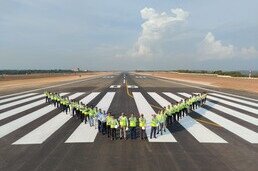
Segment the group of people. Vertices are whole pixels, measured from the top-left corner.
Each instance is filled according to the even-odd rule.
[[[130,139],[137,139],[137,126],[140,130],[140,138],[143,140],[147,139],[146,128],[149,129],[150,125],[150,139],[157,138],[156,135],[160,133],[161,135],[165,132],[167,127],[189,113],[190,111],[195,109],[199,106],[203,105],[206,101],[207,93],[201,93],[180,101],[175,104],[172,104],[163,108],[157,114],[153,114],[151,119],[147,124],[147,120],[142,113],[138,119],[133,113],[128,118],[123,112],[117,119],[109,112],[104,111],[95,107],[86,105],[81,102],[75,100],[71,100],[67,97],[63,97],[56,93],[49,92],[45,92],[46,99],[46,103],[52,104],[67,114],[71,112],[73,117],[77,118],[82,122],[88,123],[92,127],[94,126],[99,132],[106,136],[112,140],[117,139],[117,132],[119,132],[120,139],[127,140],[127,132],[130,131]]]

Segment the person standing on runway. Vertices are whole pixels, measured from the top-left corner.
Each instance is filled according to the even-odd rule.
[[[117,118],[116,120],[112,114],[110,123],[111,133],[111,140],[116,140],[116,129],[118,128],[119,124],[117,120]]]
[[[111,113],[109,112],[106,118],[107,134],[108,135],[108,139],[111,135],[111,126],[110,128],[111,124]]]
[[[129,119],[130,131],[130,135],[131,139],[136,139],[136,129],[137,119],[134,115],[133,113]]]
[[[106,133],[106,122],[107,114],[104,110],[103,113],[101,117],[101,131],[104,136]]]
[[[156,135],[156,132],[158,124],[158,121],[156,117],[156,114],[153,114],[153,117],[151,121],[151,128],[150,139],[152,139],[153,134],[155,139],[156,137],[157,139]]]
[[[140,134],[140,136],[142,140],[145,139],[146,139],[146,120],[143,114],[142,113],[139,119]]]
[[[123,139],[123,137],[125,141],[127,137],[126,136],[126,130],[128,127],[128,120],[126,116],[125,117],[124,113],[122,113],[118,120],[120,124],[120,139]]]

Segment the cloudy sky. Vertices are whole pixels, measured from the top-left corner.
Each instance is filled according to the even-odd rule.
[[[57,68],[66,69],[77,67],[84,69],[101,70],[159,69],[208,69],[213,70],[217,69],[230,70],[248,69],[258,70],[258,0],[252,0],[160,0],[130,0],[126,1],[116,0],[6,0],[0,0],[0,69],[53,69]]]

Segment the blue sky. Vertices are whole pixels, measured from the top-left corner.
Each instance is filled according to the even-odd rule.
[[[213,70],[217,69],[230,70],[248,69],[258,70],[258,0],[226,0],[196,0],[192,1],[188,0],[132,0],[128,1],[114,0],[105,1],[101,0],[13,0],[0,0],[0,69],[53,69],[57,68],[68,69],[76,67],[93,70],[118,70],[141,69],[208,69]]]

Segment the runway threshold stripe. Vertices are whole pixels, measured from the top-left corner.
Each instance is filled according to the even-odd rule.
[[[223,98],[237,102],[238,102],[252,106],[257,107],[258,107],[258,103],[248,101],[233,97],[227,96],[221,94],[215,93],[209,93],[209,95],[213,95],[214,96]]]
[[[221,116],[220,116],[213,112],[207,110],[203,108],[199,108],[195,110],[196,113],[223,127],[229,131],[233,133],[247,141],[251,143],[258,143],[258,133],[255,132],[238,124],[231,121]]]
[[[78,92],[70,96],[69,97],[70,100],[76,99],[78,97],[86,93],[83,92]]]
[[[245,121],[247,122],[255,125],[258,126],[258,119],[256,118],[245,114],[231,109],[218,104],[216,104],[208,101],[204,104],[210,107],[215,109],[232,116]],[[189,94],[185,93],[179,93],[186,96],[189,96]]]
[[[65,114],[64,112],[62,112],[60,113],[37,128],[21,138],[12,144],[18,145],[19,144],[40,144],[47,140],[47,138],[48,138],[54,133],[70,119],[73,117],[69,114]],[[72,95],[68,98],[76,98],[82,95],[80,94],[82,93],[76,93]]]
[[[151,115],[156,113],[152,108],[147,101],[140,92],[132,92],[134,98],[138,111],[140,114],[144,114],[147,123],[146,132],[149,142],[177,142],[173,135],[168,131],[166,132],[161,136],[157,136],[157,138],[150,139],[150,133],[151,129],[150,125],[152,117]]]
[[[93,92],[91,93],[81,100],[79,101],[86,105],[87,104],[91,101],[97,96],[101,93],[99,92]]]
[[[172,103],[169,102],[158,94],[154,92],[148,92],[148,93],[160,106],[165,107],[166,107]]]
[[[46,114],[57,108],[51,105],[49,105],[36,111],[30,113],[18,119],[12,121],[4,125],[0,126],[0,138],[1,138],[14,131],[29,123]]]
[[[38,94],[36,93],[30,93],[22,95],[9,98],[1,100],[0,99],[0,103],[4,103],[15,100],[20,99],[31,96]]]
[[[232,102],[218,98],[214,97],[208,95],[207,98],[207,99],[217,101],[217,102],[225,104],[233,107],[236,108],[244,110],[248,112],[254,113],[254,114],[258,115],[258,109],[255,109],[247,106]]]
[[[178,102],[184,99],[176,95],[169,92],[164,92],[162,93],[174,100]]]
[[[105,111],[107,112],[115,95],[115,92],[107,92],[106,94],[96,106],[97,107],[101,109],[103,110],[101,111]]]
[[[66,141],[65,143],[87,143],[94,142],[96,135],[97,137],[98,130],[94,128],[96,127],[94,126],[90,127],[89,123],[86,124],[82,123],[81,123],[71,135]],[[115,92],[108,92],[101,100],[96,106],[104,111],[106,111],[107,112],[115,95]],[[95,98],[97,96],[96,93],[94,94]],[[94,96],[90,94],[89,97],[90,97]],[[88,99],[87,101],[89,101]]]
[[[219,92],[215,91],[219,94],[223,94],[226,95],[240,98],[244,99],[258,102],[258,99],[251,98],[238,95],[228,93],[220,92]]]
[[[213,132],[208,129],[204,126],[189,116],[186,116],[184,117],[178,121],[196,140],[202,143],[227,143],[227,141],[226,141]],[[167,104],[166,106],[170,105],[170,102],[165,99],[157,94],[158,93],[151,93],[152,98],[156,98],[155,99],[160,105],[164,105]]]
[[[69,115],[68,115],[63,112],[61,112],[53,118],[48,121],[31,132],[26,135],[15,142],[13,143],[14,145],[23,144],[40,144],[42,143],[55,132],[63,125],[73,116]]]
[[[24,99],[9,103],[2,105],[0,105],[0,110],[4,109],[17,105],[31,101],[36,99],[44,97],[44,94],[39,95],[28,98]]]
[[[43,104],[45,103],[45,99],[44,99],[37,101],[23,106],[15,108],[11,110],[4,112],[0,114],[0,120],[2,120],[6,118],[10,117],[22,112],[30,109]],[[69,93],[61,93],[62,96],[67,94]]]
[[[192,95],[187,93],[179,92],[181,93],[177,93],[188,98],[192,97]]]

